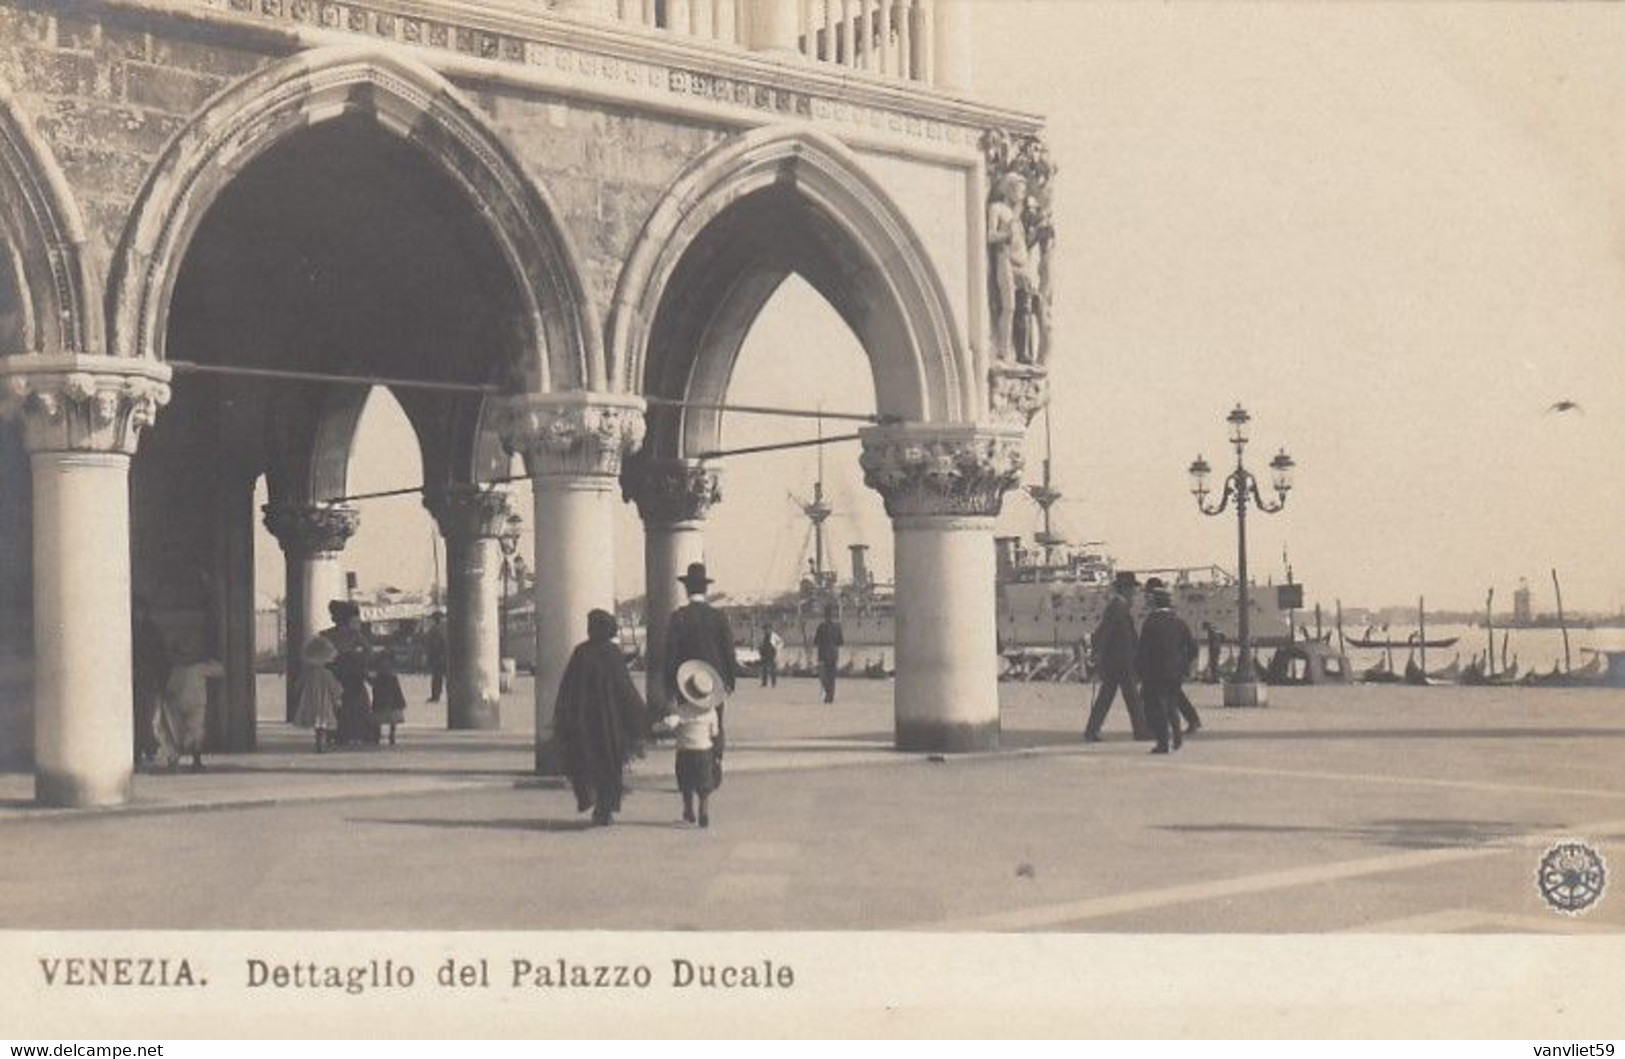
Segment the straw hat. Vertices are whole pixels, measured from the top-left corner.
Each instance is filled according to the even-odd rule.
[[[700,712],[705,712],[714,709],[725,700],[727,692],[722,676],[711,664],[702,659],[692,659],[682,663],[678,668],[676,682],[682,701],[681,705]]]

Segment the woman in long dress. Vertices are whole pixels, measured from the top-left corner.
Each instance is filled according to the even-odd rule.
[[[315,729],[315,748],[317,753],[325,753],[326,745],[335,735],[338,725],[338,712],[343,693],[341,685],[329,667],[338,656],[336,648],[326,637],[317,634],[306,644],[301,654],[303,665],[300,682],[298,711],[295,718],[295,725]]]
[[[160,749],[170,770],[175,770],[182,756],[191,756],[191,771],[203,772],[202,753],[206,737],[207,693],[207,679],[224,677],[226,671],[220,662],[209,660],[173,667],[160,700],[155,732]]]

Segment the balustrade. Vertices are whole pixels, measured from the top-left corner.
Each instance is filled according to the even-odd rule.
[[[965,43],[938,41],[939,31],[967,34],[965,0],[559,0],[555,8],[561,14],[606,18],[677,36],[754,50],[802,56],[807,61],[823,63],[875,78],[959,88],[966,88]]]

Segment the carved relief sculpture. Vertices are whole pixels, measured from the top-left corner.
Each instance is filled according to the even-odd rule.
[[[990,317],[992,321],[994,356],[1001,361],[1041,367],[1047,363],[1050,342],[1051,262],[1055,237],[1053,219],[1053,179],[1056,169],[1043,142],[1034,135],[1013,139],[1002,130],[989,130],[981,141],[989,173],[990,193],[987,222]]]

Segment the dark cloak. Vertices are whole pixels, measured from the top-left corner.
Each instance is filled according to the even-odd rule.
[[[607,622],[589,618],[589,639],[576,647],[562,676],[555,709],[555,733],[563,770],[578,790],[618,790],[625,761],[637,753],[646,707],[631,678],[618,645],[612,640],[617,628],[611,616]]]

